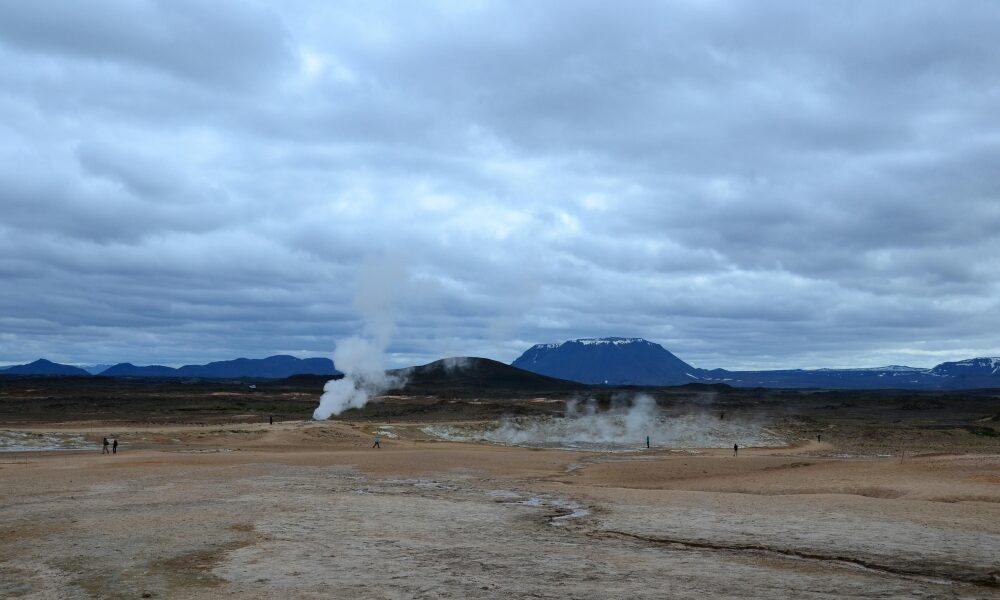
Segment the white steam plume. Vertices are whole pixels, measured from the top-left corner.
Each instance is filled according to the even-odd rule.
[[[385,353],[395,329],[394,314],[395,300],[406,281],[405,270],[399,262],[386,259],[368,261],[359,278],[354,305],[365,321],[364,336],[353,336],[338,342],[333,355],[334,366],[344,374],[343,379],[327,381],[323,394],[313,416],[314,420],[325,420],[348,409],[362,407],[373,397],[390,388],[404,385],[403,379],[386,374]]]
[[[643,393],[630,398],[614,398],[608,410],[600,411],[595,399],[567,401],[565,417],[532,417],[504,418],[496,427],[472,428],[465,426],[428,426],[423,430],[430,434],[447,439],[466,441],[481,440],[495,443],[533,447],[554,447],[599,450],[633,449],[643,447],[648,435],[652,447],[688,448],[731,447],[733,443],[750,446],[779,446],[783,442],[768,431],[763,423],[737,418],[720,419],[718,414],[703,411],[675,414],[669,414],[659,408],[653,398]]]
[[[565,419],[504,419],[498,428],[486,433],[484,438],[490,441],[519,445],[573,444],[593,445],[638,444],[655,431],[659,412],[655,400],[646,394],[638,394],[630,401],[617,399],[608,411],[600,413],[595,399],[589,399],[584,402],[575,399],[567,402]]]

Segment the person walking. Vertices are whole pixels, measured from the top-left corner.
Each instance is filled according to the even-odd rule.
[[[112,448],[112,453],[115,454],[117,453],[117,449],[119,444],[117,439],[116,437],[113,441]]]
[[[647,434],[646,439],[646,446],[648,450],[650,447],[650,438]]]
[[[733,457],[734,455],[734,457],[738,455],[738,451],[739,449],[738,444],[734,443],[733,449],[734,451]]]
[[[110,453],[109,452],[109,441],[107,437],[104,437],[103,440],[102,454]]]
[[[374,438],[374,442],[372,448],[379,448],[380,450],[380,432],[376,432]]]

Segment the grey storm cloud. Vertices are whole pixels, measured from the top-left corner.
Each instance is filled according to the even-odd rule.
[[[511,360],[530,344],[587,336],[638,335],[659,342],[698,367],[925,366],[1000,351],[1000,112],[1000,6],[994,2],[590,2],[149,2],[8,2],[0,11],[0,364],[45,357],[66,362],[180,363],[277,353],[330,356],[336,341],[364,329],[354,292],[371,260],[386,256],[402,265],[390,359],[399,366],[462,353]]]

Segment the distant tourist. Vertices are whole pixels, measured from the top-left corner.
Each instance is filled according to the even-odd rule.
[[[380,450],[380,432],[376,432],[374,438],[374,442],[372,448],[379,448]]]
[[[117,453],[118,444],[118,440],[114,438],[112,446],[112,453],[115,454]]]
[[[817,442],[821,442],[821,434],[817,434]]]
[[[110,453],[109,450],[109,441],[107,437],[103,437],[103,443],[102,454]]]
[[[737,456],[738,455],[738,451],[739,449],[738,444],[735,444],[735,442],[733,448],[734,452],[733,456]]]
[[[648,450],[650,447],[650,437],[648,436],[646,436],[646,446]]]

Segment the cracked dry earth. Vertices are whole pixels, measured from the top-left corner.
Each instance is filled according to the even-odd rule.
[[[93,454],[36,454],[20,464],[12,457],[0,464],[0,598],[761,598],[1000,598],[1000,456],[937,456],[908,461],[807,458],[771,450],[735,459],[709,451],[699,457],[656,453],[617,456],[459,444],[388,442],[380,453],[349,444],[291,450],[275,439],[271,445],[224,453],[182,453],[168,447],[128,452],[111,458]]]

